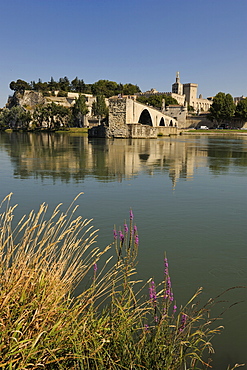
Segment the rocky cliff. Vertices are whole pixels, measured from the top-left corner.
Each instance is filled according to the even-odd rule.
[[[14,106],[18,106],[18,105],[29,108],[30,110],[34,109],[36,105],[42,105],[46,103],[46,100],[42,93],[33,91],[28,91],[28,90],[23,93],[17,92],[15,92],[13,96],[8,98],[8,101],[6,106],[10,109]]]

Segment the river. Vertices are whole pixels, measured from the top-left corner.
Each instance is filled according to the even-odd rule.
[[[16,213],[17,218],[33,209],[37,210],[40,204],[46,202],[51,210],[61,202],[67,207],[78,193],[83,192],[77,201],[80,206],[79,211],[83,218],[93,218],[92,224],[99,229],[98,245],[103,247],[112,242],[112,233],[113,225],[121,226],[132,208],[139,233],[140,245],[138,269],[138,276],[146,280],[150,277],[154,277],[155,281],[163,281],[163,254],[167,254],[175,299],[178,305],[184,304],[201,285],[205,289],[201,299],[213,297],[231,287],[240,286],[247,286],[247,251],[246,247],[247,225],[247,135],[185,135],[154,139],[119,139],[115,140],[89,139],[86,135],[64,134],[0,133],[0,173],[1,179],[0,200],[13,191],[12,204],[19,203]],[[216,337],[213,342],[216,352],[213,356],[213,370],[226,370],[228,364],[247,363],[247,314],[247,289],[233,289],[224,298],[230,301],[220,303],[220,309],[225,309],[234,302],[244,301],[227,310],[219,324],[225,326],[223,333]]]

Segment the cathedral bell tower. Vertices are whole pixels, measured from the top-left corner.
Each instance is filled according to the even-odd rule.
[[[172,93],[179,94],[179,95],[183,95],[183,85],[184,84],[180,83],[180,76],[178,71],[176,74],[176,81],[173,85],[172,83]]]

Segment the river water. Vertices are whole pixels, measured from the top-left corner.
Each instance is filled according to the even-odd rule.
[[[166,251],[169,262],[174,295],[178,305],[185,304],[199,286],[205,288],[201,300],[213,297],[231,287],[240,286],[247,286],[247,247],[246,243],[247,229],[247,135],[183,135],[152,140],[138,139],[133,140],[121,139],[116,140],[90,139],[86,136],[61,134],[0,133],[0,200],[13,191],[12,204],[19,203],[16,213],[17,218],[33,209],[37,210],[41,203],[46,202],[51,210],[61,202],[67,207],[79,192],[85,193],[76,201],[80,205],[79,212],[83,218],[93,218],[92,224],[99,229],[98,245],[103,247],[112,242],[112,233],[113,225],[121,226],[132,208],[139,233],[140,245],[138,269],[138,276],[146,280],[152,276],[157,282],[163,280],[163,256]],[[229,291],[225,298],[230,301],[220,303],[220,310],[225,309],[234,302],[244,301],[227,310],[219,324],[225,326],[224,332],[213,340],[216,353],[213,357],[213,369],[226,370],[228,364],[247,363],[247,302],[247,289],[241,288]]]

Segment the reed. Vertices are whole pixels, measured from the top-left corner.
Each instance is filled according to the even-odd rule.
[[[36,214],[33,210],[13,227],[13,222],[15,206],[11,206],[11,193],[1,203],[0,226],[0,369],[83,369],[88,370],[153,369],[174,370],[208,368],[207,353],[214,351],[210,339],[221,330],[216,321],[209,318],[209,313],[216,300],[211,299],[202,307],[195,301],[202,290],[200,288],[184,307],[177,308],[174,299],[169,272],[168,259],[164,257],[164,281],[157,286],[152,278],[145,285],[135,279],[139,240],[137,228],[134,223],[132,210],[128,221],[121,230],[114,229],[114,243],[102,250],[94,246],[97,232],[91,225],[91,220],[84,219],[75,216],[76,207],[76,198],[66,212],[62,213],[58,204],[50,217],[46,219],[48,205],[42,204]],[[85,286],[76,298],[74,294],[76,287],[83,282]],[[106,259],[105,252],[114,247],[116,251],[111,258]],[[97,267],[100,259],[102,268]]]

